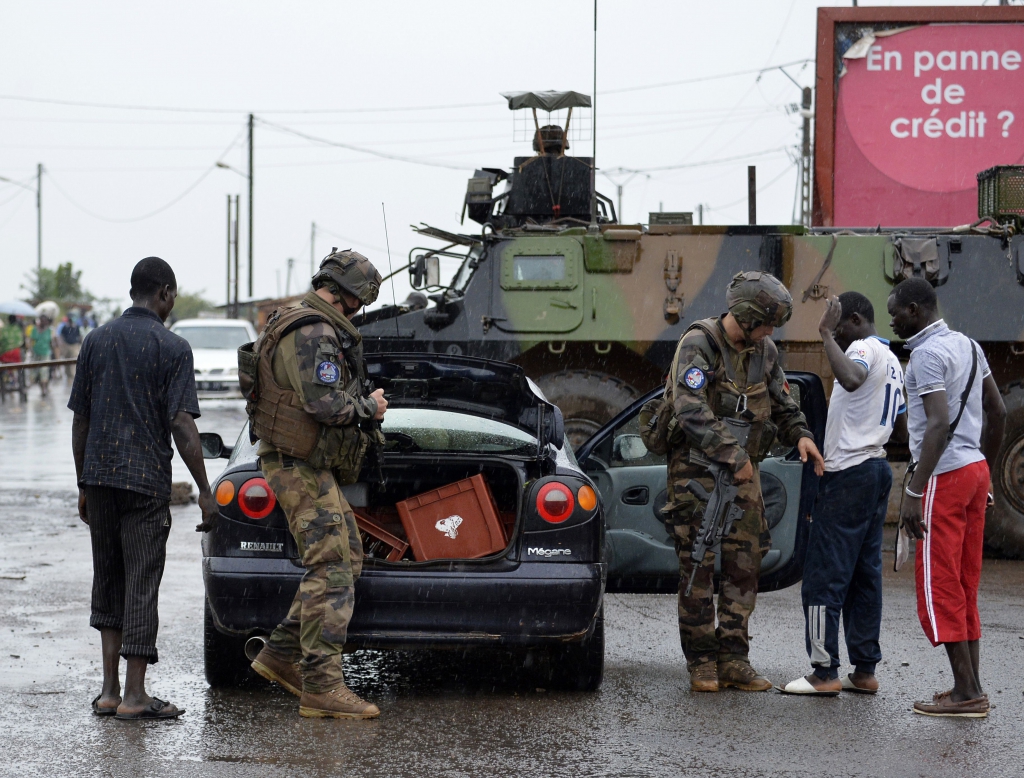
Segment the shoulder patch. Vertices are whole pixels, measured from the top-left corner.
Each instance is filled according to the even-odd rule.
[[[324,384],[336,384],[340,377],[340,371],[337,365],[329,361],[322,361],[317,368],[317,378]]]
[[[699,367],[691,367],[684,373],[683,380],[686,386],[692,390],[697,391],[703,388],[707,381],[705,373]]]

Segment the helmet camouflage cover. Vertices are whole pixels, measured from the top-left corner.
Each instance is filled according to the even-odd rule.
[[[766,272],[748,271],[735,274],[726,291],[726,300],[729,311],[737,321],[753,328],[764,325],[776,327],[780,327],[786,323],[792,315],[793,301],[789,291],[777,278]]]
[[[333,249],[331,254],[322,261],[319,269],[312,279],[312,286],[315,290],[325,286],[333,286],[343,290],[357,298],[364,305],[370,305],[377,299],[382,281],[381,275],[368,258],[350,249],[340,251]]]

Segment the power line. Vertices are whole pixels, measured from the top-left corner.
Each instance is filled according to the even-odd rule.
[[[642,173],[701,167],[749,159],[787,150],[789,146],[783,146],[770,149],[729,157],[696,162],[645,168],[629,168],[621,167],[609,169],[608,173]]]
[[[473,165],[456,165],[385,153],[368,148],[344,143],[318,137],[281,125],[259,118],[260,123],[266,126],[301,137],[312,142],[332,146],[391,160],[423,165],[463,171],[469,169],[473,169]]]
[[[243,128],[222,153],[219,158],[208,167],[191,185],[170,201],[158,208],[145,214],[136,217],[122,218],[112,218],[98,214],[79,203],[66,192],[53,177],[49,170],[45,171],[48,178],[57,190],[75,207],[90,216],[103,221],[117,223],[125,223],[141,221],[156,215],[176,204],[191,192],[211,173],[217,169],[217,165],[237,144],[246,128]]]
[[[372,245],[356,239],[342,235],[333,231],[323,227],[318,222],[317,227],[317,233],[322,232],[332,236],[342,241],[351,243],[371,250],[384,252],[386,249],[382,247]]]
[[[774,70],[799,64],[803,64],[814,61],[813,57],[762,68],[737,71],[713,75],[645,85],[601,91],[601,95],[617,94],[652,89],[699,83],[730,78],[744,75],[761,74]]]

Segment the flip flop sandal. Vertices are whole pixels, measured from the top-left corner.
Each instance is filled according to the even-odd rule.
[[[106,717],[116,715],[117,709],[116,707],[101,707],[97,705],[102,695],[97,695],[91,703],[92,710],[94,715]]]
[[[127,714],[116,713],[115,718],[119,720],[140,720],[171,719],[176,718],[186,712],[185,709],[175,709],[172,713],[165,710],[171,706],[168,702],[154,697],[149,706],[139,712]]]
[[[789,683],[784,687],[776,686],[775,688],[781,693],[786,694],[812,696],[834,697],[839,695],[839,691],[825,691],[816,689],[804,676]]]
[[[847,691],[860,694],[873,695],[877,693],[879,689],[867,689],[856,686],[849,673],[843,676],[841,683],[843,691]]]

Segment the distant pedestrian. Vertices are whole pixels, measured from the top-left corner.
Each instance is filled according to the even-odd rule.
[[[163,324],[174,306],[177,290],[174,272],[164,260],[151,256],[137,263],[131,275],[132,308],[86,337],[68,406],[74,413],[72,444],[79,486],[79,514],[90,528],[94,570],[90,624],[101,632],[104,686],[92,705],[95,714],[127,719],[174,718],[185,711],[146,694],[145,677],[148,664],[157,662],[158,590],[164,567],[170,520],[172,437],[179,453],[199,487],[199,503],[203,519],[196,531],[209,531],[219,511],[208,482],[194,418],[199,416],[191,348],[184,339],[168,331]],[[128,660],[123,698],[118,673],[120,655]]]
[[[909,411],[910,450],[916,466],[903,498],[901,523],[919,542],[915,556],[918,614],[924,632],[933,645],[944,645],[952,668],[954,688],[934,694],[932,700],[914,703],[914,712],[931,716],[986,717],[990,703],[982,688],[979,669],[980,620],[976,601],[981,573],[985,512],[991,489],[989,462],[993,463],[1002,443],[1006,411],[981,347],[971,339],[950,329],[938,314],[936,292],[925,279],[915,278],[897,284],[887,302],[893,330],[912,349],[906,376]]]
[[[77,359],[80,352],[83,335],[77,317],[69,313],[58,328],[57,334],[60,347],[60,359]],[[67,365],[67,375],[73,379],[75,375],[76,365]]]
[[[873,694],[879,689],[874,670],[881,657],[879,641],[882,610],[882,534],[893,476],[883,448],[896,426],[902,438],[907,430],[903,372],[887,341],[876,334],[873,304],[864,295],[852,291],[828,300],[818,327],[835,379],[827,421],[824,450],[825,468],[812,514],[802,584],[806,645],[813,672],[786,685],[786,693],[835,696],[842,690]],[[849,659],[856,671],[840,679],[839,631],[841,615]]]
[[[24,333],[15,315],[9,315],[8,321],[0,330],[0,363],[22,363],[22,351],[25,341]]]
[[[51,319],[45,315],[40,315],[38,324],[32,328],[27,338],[27,343],[29,358],[32,363],[51,361],[53,357],[54,335],[51,326]],[[50,367],[32,368],[31,382],[39,382],[42,397],[47,397],[49,391]]]

